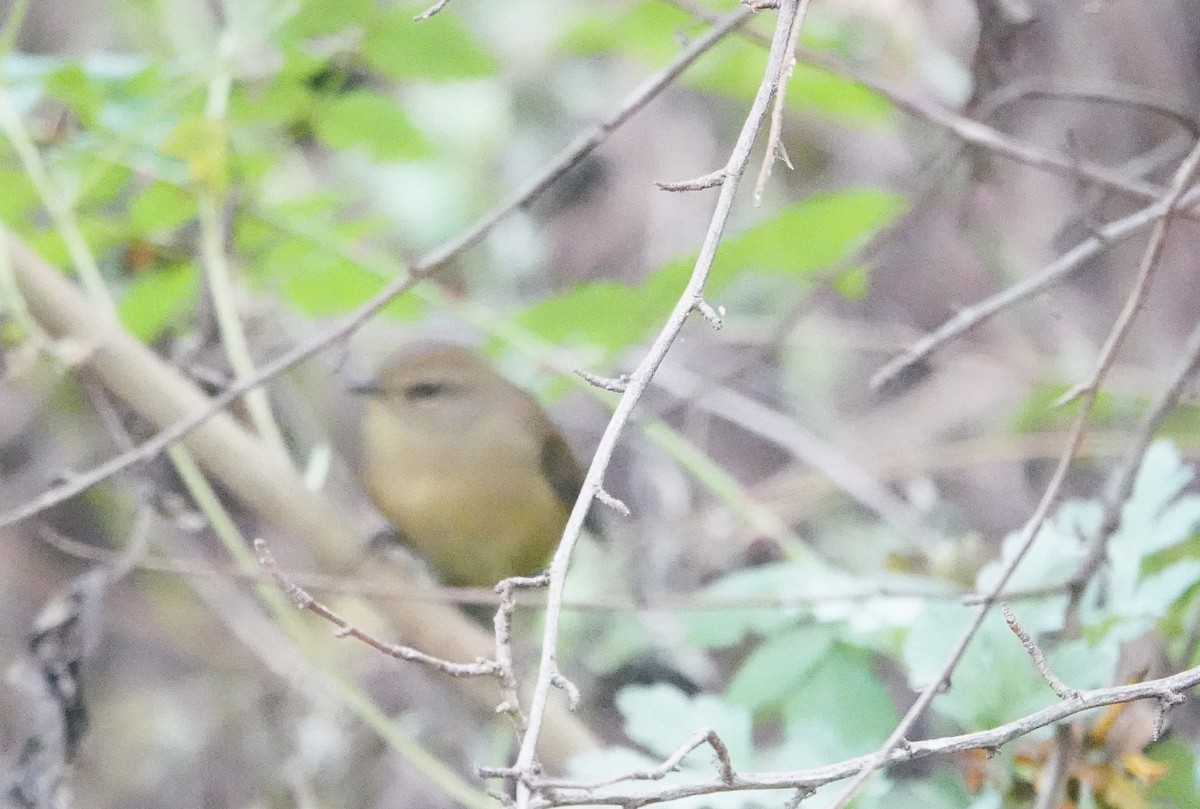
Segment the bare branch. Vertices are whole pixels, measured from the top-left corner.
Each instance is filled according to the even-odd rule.
[[[422,22],[434,16],[444,9],[448,4],[450,0],[437,0],[437,2],[418,15],[414,16],[413,22]]]
[[[695,300],[695,309],[711,324],[716,331],[723,327],[724,307],[715,308],[700,296]]]
[[[1151,281],[1157,269],[1171,221],[1180,204],[1184,194],[1200,167],[1200,140],[1177,170],[1172,180],[1170,192],[1164,201],[1166,205],[1163,216],[1157,219],[1141,263],[1133,290],[1127,298],[1101,351],[1094,370],[1089,379],[1066,394],[1057,402],[1056,407],[1073,401],[1086,392],[1095,392],[1114,359],[1128,331],[1129,325],[1143,304]]]
[[[1170,383],[1150,409],[1136,435],[1134,442],[1109,487],[1104,500],[1104,511],[1099,528],[1089,541],[1086,555],[1070,581],[1071,601],[1070,614],[1076,610],[1085,587],[1099,569],[1106,555],[1107,542],[1120,526],[1121,511],[1131,493],[1147,449],[1153,437],[1176,406],[1193,378],[1200,372],[1200,323],[1197,323],[1185,347],[1183,358]]]
[[[623,788],[573,789],[561,782],[534,778],[528,779],[532,789],[540,793],[543,784],[553,794],[538,799],[532,804],[537,809],[555,806],[606,805],[626,807],[630,809],[683,798],[731,792],[790,789],[807,791],[873,770],[876,762],[873,754],[805,770],[748,774],[731,772],[731,780],[718,779],[663,787],[654,791]],[[935,756],[946,756],[970,750],[999,750],[1004,744],[1094,708],[1148,699],[1177,703],[1181,694],[1200,683],[1200,666],[1161,679],[1082,692],[1076,700],[1061,701],[1013,721],[988,730],[929,740],[909,742],[890,751],[884,764],[888,765]],[[519,777],[515,772],[508,771],[510,777]]]
[[[627,387],[628,382],[628,378],[625,374],[617,377],[603,377],[581,369],[576,369],[575,373],[582,378],[594,386],[607,391],[618,393],[624,393]]]
[[[581,782],[559,779],[540,779],[535,782],[537,790],[556,789],[565,789],[585,791],[593,791],[630,781],[660,780],[676,770],[685,758],[693,751],[706,743],[715,751],[717,773],[722,783],[731,784],[736,777],[729,756],[728,748],[713,729],[709,728],[700,731],[682,744],[660,764],[650,769],[636,770],[594,782]]]
[[[1018,638],[1035,665],[1039,673],[1049,686],[1060,699],[1078,699],[1079,692],[1066,686],[1050,669],[1041,650],[1026,631],[1019,624],[1007,603],[1002,603],[1000,607],[1002,614],[1010,629]]]
[[[701,299],[708,274],[726,226],[739,183],[771,99],[776,91],[775,83],[786,55],[786,45],[791,22],[797,12],[797,0],[786,0],[781,5],[775,36],[762,82],[726,165],[728,177],[723,184],[711,221],[690,279],[662,329],[642,361],[633,373],[600,441],[550,567],[550,583],[542,641],[542,652],[530,710],[530,727],[523,740],[514,765],[517,770],[528,771],[536,762],[537,741],[551,686],[560,675],[557,665],[557,645],[567,569],[592,499],[600,489],[617,441],[631,415],[690,313]],[[532,796],[527,786],[518,784],[516,806],[526,809]]]
[[[596,499],[603,504],[607,506],[623,516],[628,517],[631,515],[631,510],[623,501],[608,492],[602,488],[596,491]]]
[[[439,659],[407,646],[387,643],[353,625],[317,600],[289,578],[281,568],[263,538],[254,539],[254,547],[260,563],[271,575],[298,609],[311,611],[336,626],[335,637],[352,637],[388,656],[411,662],[417,662],[454,677],[499,676],[501,672],[500,667],[495,661],[480,659],[472,664],[460,664]]]
[[[891,86],[848,65],[832,54],[813,51],[800,47],[795,52],[799,61],[861,86],[886,98],[900,110],[944,131],[966,145],[985,149],[1012,160],[1060,175],[1090,183],[1150,201],[1158,200],[1167,192],[1164,188],[1126,176],[1106,166],[1045,150],[1019,140],[984,123],[961,115],[936,103]],[[690,0],[664,0],[702,20],[711,21],[715,18],[711,11]],[[769,40],[758,32],[748,30],[740,32],[742,36],[763,46],[769,46]],[[1200,217],[1193,200],[1182,213],[1190,219]]]
[[[770,177],[775,162],[780,159],[791,169],[792,165],[782,144],[782,131],[787,85],[791,78],[796,64],[795,54],[799,36],[808,7],[808,0],[802,0],[795,19],[792,24],[787,44],[788,57],[781,67],[764,155],[753,193],[754,204],[760,206],[766,183]]]
[[[1090,259],[1105,249],[1131,236],[1165,216],[1169,206],[1167,200],[1160,200],[1134,213],[1112,222],[1036,273],[989,298],[961,310],[941,326],[918,340],[902,353],[883,366],[872,378],[870,384],[873,389],[879,390],[887,386],[911,367],[927,359],[947,343],[1007,308],[1067,279]],[[1191,206],[1200,200],[1200,189],[1195,189],[1185,195],[1182,204]]]
[[[1031,548],[1059,495],[1072,461],[1082,442],[1084,431],[1097,397],[1101,382],[1109,370],[1116,348],[1120,346],[1144,295],[1162,249],[1170,213],[1179,203],[1192,175],[1200,164],[1200,141],[1176,173],[1167,197],[1164,217],[1156,226],[1146,250],[1135,286],[1105,345],[1088,389],[1084,392],[1079,412],[1073,423],[1068,441],[1053,475],[1033,513],[1017,541],[1016,552],[1006,564],[972,622],[960,638],[935,679],[925,688],[885,743],[875,755],[873,766],[858,773],[830,808],[843,809],[863,787],[873,771],[883,764],[918,718],[924,713],[936,693],[947,683],[982,624],[984,618]]]
[[[693,179],[675,182],[656,182],[655,185],[662,190],[670,192],[680,192],[702,190],[715,187],[724,183],[728,177],[728,171],[723,167],[712,172]]]

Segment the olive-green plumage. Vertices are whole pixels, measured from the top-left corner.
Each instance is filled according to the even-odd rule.
[[[363,483],[375,504],[409,546],[448,584],[489,586],[509,576],[534,574],[544,567],[563,530],[584,476],[565,442],[533,397],[503,378],[473,351],[457,345],[422,343],[403,348],[385,362],[373,382],[355,388],[369,396],[362,433]]]

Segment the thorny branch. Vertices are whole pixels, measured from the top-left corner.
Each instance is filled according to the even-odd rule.
[[[770,102],[776,92],[788,56],[787,41],[798,10],[797,0],[784,0],[780,5],[772,47],[762,82],[725,168],[727,173],[699,255],[688,283],[667,321],[642,361],[632,374],[600,441],[550,567],[550,581],[538,674],[531,702],[529,728],[522,742],[513,769],[521,773],[531,772],[537,763],[537,743],[550,689],[561,677],[557,664],[558,634],[567,572],[573,551],[592,501],[603,487],[603,478],[619,437],[657,369],[687,319],[702,300],[704,286],[729,216],[737,189]],[[529,806],[531,794],[527,785],[517,782],[517,806],[522,809]]]

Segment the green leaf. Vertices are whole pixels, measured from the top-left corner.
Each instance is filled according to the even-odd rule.
[[[377,8],[377,3],[372,0],[339,0],[335,3],[324,0],[304,0],[297,11],[287,23],[282,32],[284,39],[300,39],[328,34],[339,33],[349,28],[362,27],[363,21],[371,19]]]
[[[5,189],[0,195],[0,220],[12,226],[23,220],[36,208],[40,205],[40,197],[24,171],[0,166],[0,188]]]
[[[1150,787],[1148,797],[1154,806],[1200,806],[1200,780],[1196,765],[1196,752],[1188,742],[1175,735],[1155,744],[1147,751],[1147,755],[1154,761],[1167,765],[1167,771],[1164,778]]]
[[[718,252],[708,281],[707,294],[710,299],[746,273],[765,277],[804,278],[839,261],[903,208],[904,200],[900,196],[873,189],[856,189],[815,196],[790,207],[739,235],[726,239]],[[526,309],[517,321],[550,342],[559,344],[586,343],[615,350],[641,340],[650,329],[661,324],[683,289],[695,263],[695,256],[686,256],[669,262],[651,275],[640,287],[611,282],[589,283]]]
[[[903,196],[876,189],[852,189],[838,192],[816,195],[784,209],[774,217],[723,243],[718,252],[710,282],[710,290],[717,293],[738,274],[745,271],[784,275],[806,275],[828,267],[846,256],[904,208]]]
[[[787,694],[809,677],[811,671],[829,652],[836,640],[832,627],[816,625],[799,627],[779,633],[767,639],[744,661],[728,687],[726,695],[730,701],[753,712],[778,707]]]
[[[284,242],[271,249],[260,263],[264,277],[281,285],[284,296],[300,311],[310,317],[320,317],[348,312],[379,292],[385,284],[385,280],[347,259],[326,255],[305,240],[297,239]],[[406,294],[394,299],[382,311],[390,316],[412,320],[424,309],[416,296]]]
[[[836,644],[788,691],[784,706],[784,716],[790,748],[799,741],[811,751],[810,763],[821,763],[870,751],[878,746],[896,725],[898,718],[895,708],[875,672],[871,655],[845,644]]]
[[[1011,634],[998,610],[990,614],[960,662],[949,689],[935,698],[934,707],[969,731],[997,725],[1021,715],[1032,701],[1052,694],[1042,681],[1017,638]],[[965,607],[931,603],[909,634],[902,656],[908,668],[910,686],[915,690],[924,688],[934,678],[969,622],[969,613]],[[1035,700],[1032,707],[1041,707]]]
[[[614,15],[607,9],[583,17],[563,38],[563,47],[570,52],[590,55],[623,52],[658,68],[679,54],[683,37],[695,38],[709,26],[680,9],[657,2],[642,2],[623,14]],[[796,67],[786,95],[787,106],[794,109],[812,109],[832,118],[860,125],[882,121],[892,107],[886,98],[858,84],[801,62]],[[758,44],[730,36],[683,74],[683,81],[690,86],[741,99],[753,98],[761,83],[767,59],[767,50]],[[839,36],[850,34],[852,30],[815,38],[803,35],[802,42],[813,50],[827,51],[840,47]]]
[[[68,63],[55,70],[46,77],[45,90],[66,104],[79,118],[86,127],[91,128],[95,126],[103,103],[103,95],[100,89],[85,72],[81,66],[75,63]]]
[[[190,263],[183,263],[139,276],[128,287],[118,307],[120,319],[127,329],[141,340],[148,342],[158,337],[174,318],[184,315],[189,311],[198,289],[196,266]]]
[[[592,344],[613,349],[637,342],[644,336],[650,325],[661,320],[669,312],[672,301],[652,294],[643,294],[635,287],[617,282],[594,282],[581,284],[570,291],[529,307],[516,317],[517,322],[549,342],[561,345]]]
[[[161,145],[162,154],[181,160],[187,165],[189,180],[210,189],[219,190],[224,188],[227,182],[226,169],[227,134],[225,121],[201,116],[193,116],[180,121],[173,129]]]
[[[658,684],[650,686],[630,686],[621,690],[616,700],[625,722],[625,730],[629,738],[655,754],[664,758],[672,754],[682,742],[700,730],[712,727],[725,743],[733,760],[748,760],[753,754],[751,717],[748,712],[711,695],[688,696],[670,685]]]
[[[173,230],[197,217],[197,202],[195,196],[173,184],[161,181],[156,181],[134,199],[129,210],[129,223],[134,232],[140,234]]]
[[[330,98],[318,104],[314,121],[316,135],[332,148],[338,149],[359,146],[365,147],[375,160],[419,159],[430,155],[430,147],[421,134],[413,127],[394,98],[362,89]]]
[[[763,606],[729,607],[724,606],[711,610],[696,609],[685,614],[688,642],[704,647],[726,647],[741,642],[750,634],[769,636],[790,626],[807,613],[805,609],[768,604]],[[738,601],[744,599],[752,603],[758,600],[785,599],[805,592],[805,587],[819,580],[832,570],[818,563],[802,562],[773,564],[738,571],[724,577],[703,590],[701,599]]]
[[[421,23],[415,23],[410,12],[395,9],[380,12],[367,28],[362,53],[367,62],[382,74],[392,79],[417,78],[436,80],[470,79],[493,75],[497,69],[496,61],[452,13],[443,13]]]
[[[832,281],[833,288],[841,295],[849,300],[856,301],[864,300],[868,293],[868,284],[869,272],[866,267],[856,267],[840,274]]]

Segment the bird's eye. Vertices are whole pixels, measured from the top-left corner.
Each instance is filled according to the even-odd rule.
[[[404,392],[405,398],[411,401],[423,400],[435,397],[444,393],[448,387],[445,384],[437,382],[422,382],[408,386]]]

